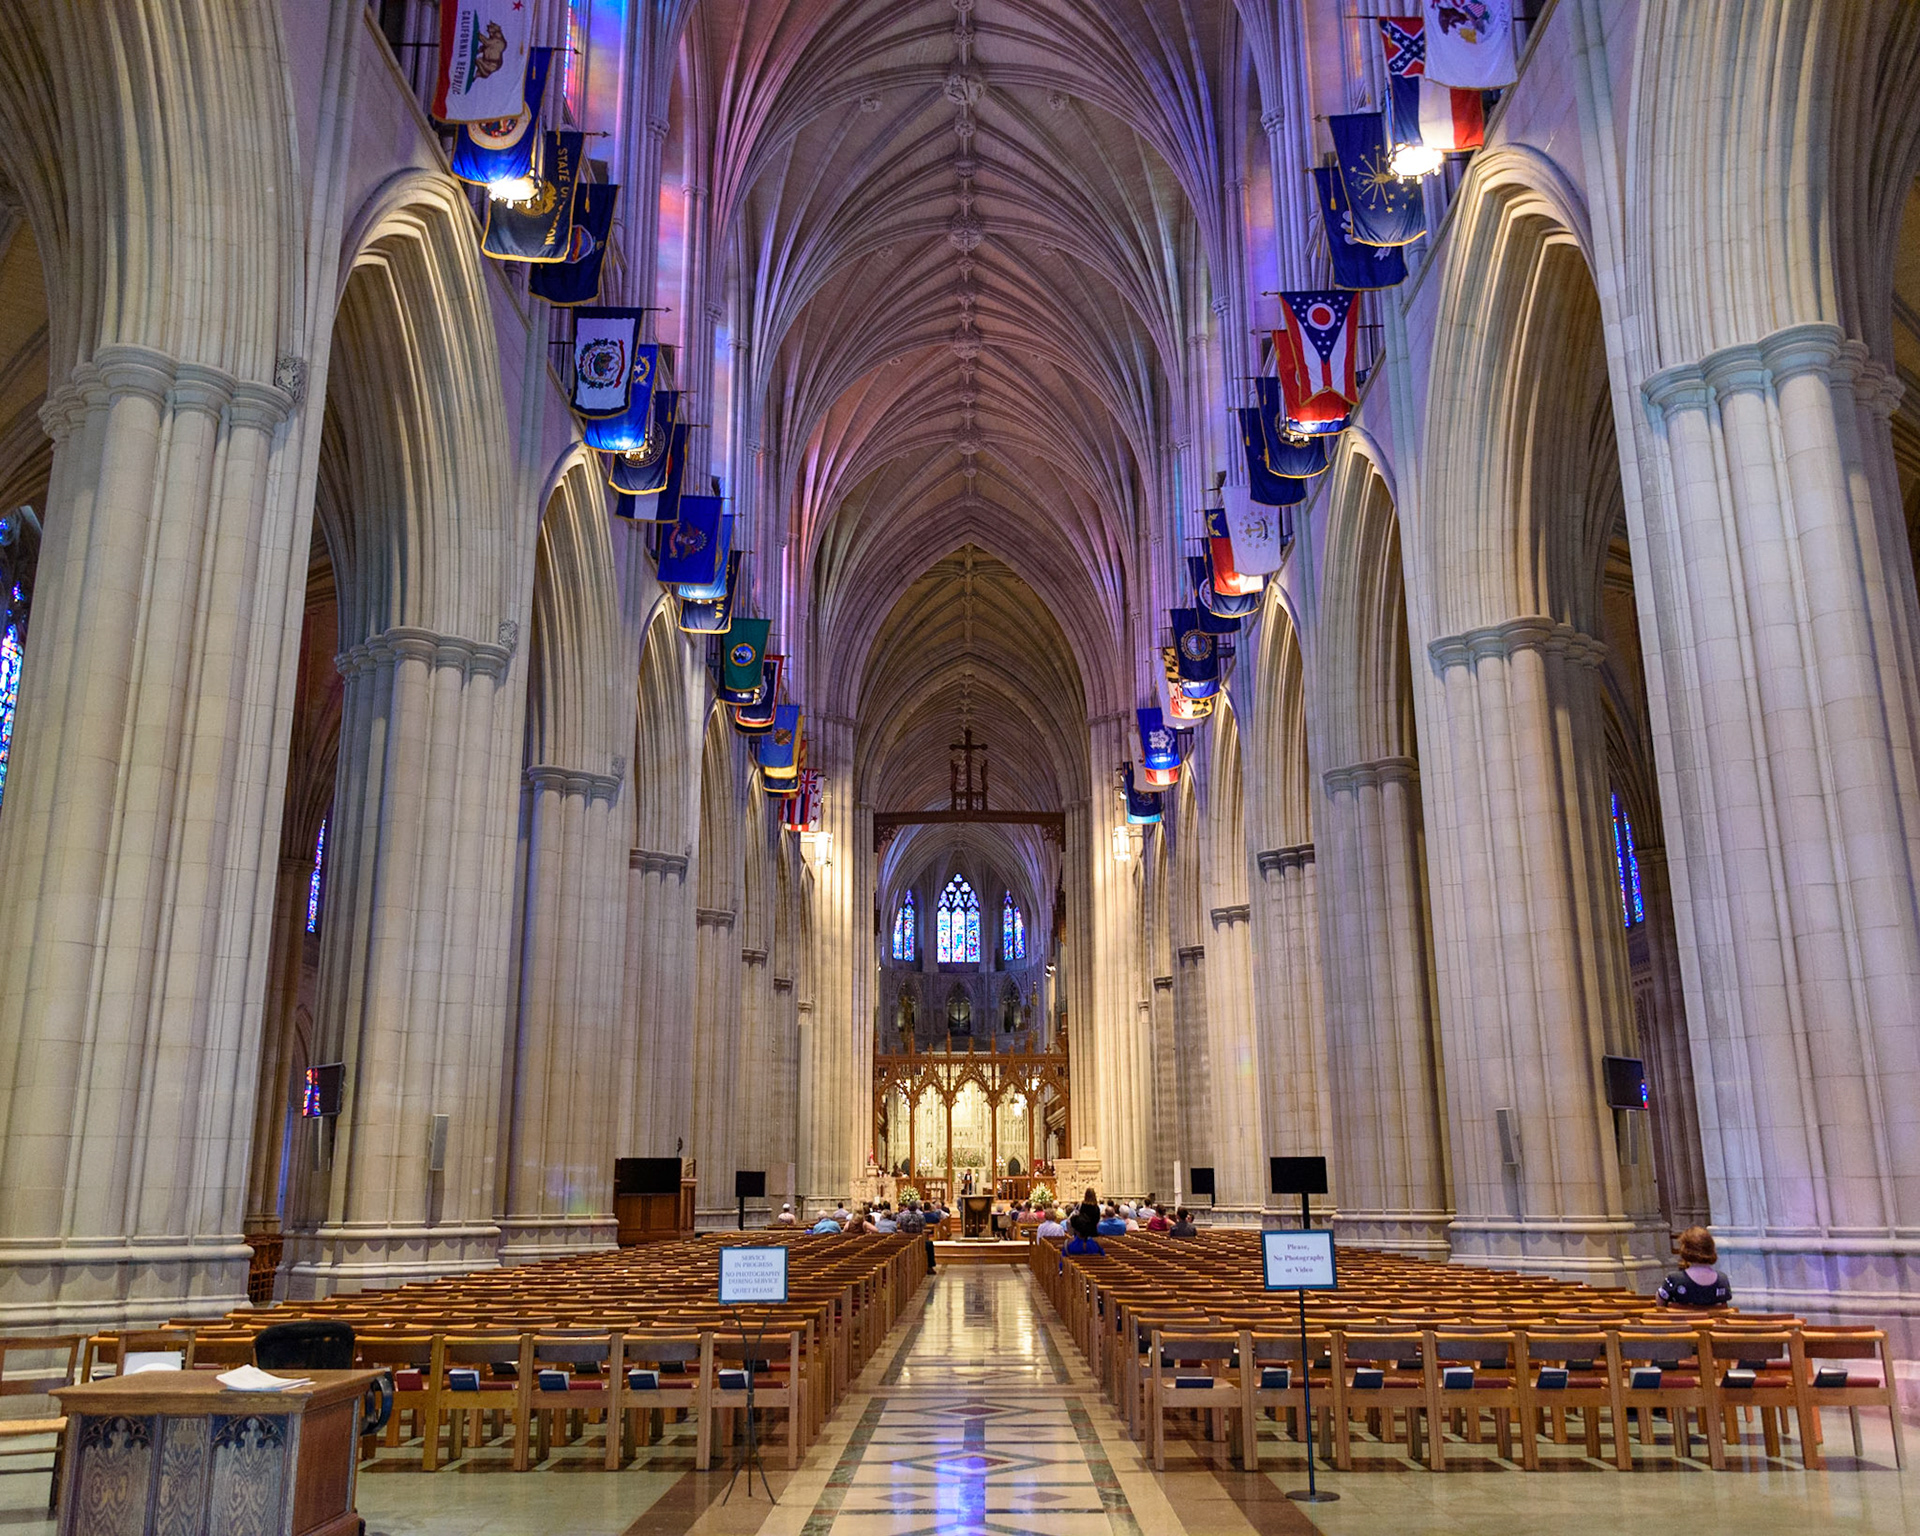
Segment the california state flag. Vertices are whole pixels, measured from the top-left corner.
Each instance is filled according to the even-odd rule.
[[[442,0],[438,82],[432,108],[433,116],[448,122],[500,120],[516,117],[525,107],[525,85],[534,0]]]

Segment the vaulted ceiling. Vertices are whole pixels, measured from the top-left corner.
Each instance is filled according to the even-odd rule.
[[[1245,116],[1234,6],[1226,0],[699,0],[689,16],[678,96],[693,125],[694,160],[712,167],[708,213],[750,359],[750,406],[776,542],[789,548],[799,680],[809,708],[857,721],[862,799],[883,809],[944,802],[948,743],[966,722],[993,744],[997,803],[1060,807],[1088,793],[1087,719],[1132,706],[1155,561],[1168,559],[1153,530],[1170,508],[1172,453],[1195,404],[1196,339],[1212,326],[1214,254],[1232,246],[1226,180]]]

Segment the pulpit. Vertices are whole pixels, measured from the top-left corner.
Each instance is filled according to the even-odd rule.
[[[69,1423],[58,1531],[66,1536],[357,1536],[362,1524],[354,1508],[362,1397],[378,1373],[361,1370],[310,1371],[314,1385],[277,1393],[241,1393],[224,1389],[209,1371],[146,1371],[55,1390]]]
[[[963,1237],[985,1237],[990,1235],[989,1231],[993,1198],[987,1195],[965,1195],[960,1200],[963,1225]]]

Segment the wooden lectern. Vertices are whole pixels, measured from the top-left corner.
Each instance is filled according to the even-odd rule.
[[[58,1528],[62,1536],[356,1536],[363,1527],[354,1507],[362,1398],[376,1371],[311,1371],[315,1385],[279,1393],[233,1393],[204,1371],[149,1371],[54,1390],[69,1424]]]
[[[963,1235],[967,1237],[991,1236],[990,1227],[993,1198],[987,1195],[962,1195],[961,1200],[963,1223]]]

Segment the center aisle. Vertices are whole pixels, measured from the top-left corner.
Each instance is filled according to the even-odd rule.
[[[1021,1267],[948,1265],[927,1285],[924,1309],[900,1325],[897,1345],[875,1362],[781,1496],[781,1506],[759,1524],[740,1522],[737,1493],[731,1510],[710,1508],[695,1532],[756,1532],[758,1536],[996,1536],[1159,1536],[1163,1533],[1307,1533],[1315,1529],[1290,1506],[1261,1496],[1265,1478],[1241,1479],[1258,1502],[1245,1510],[1219,1478],[1197,1468],[1167,1482],[1179,1504],[1179,1512],[1108,1409],[1075,1355],[1053,1336],[1051,1315]]]

